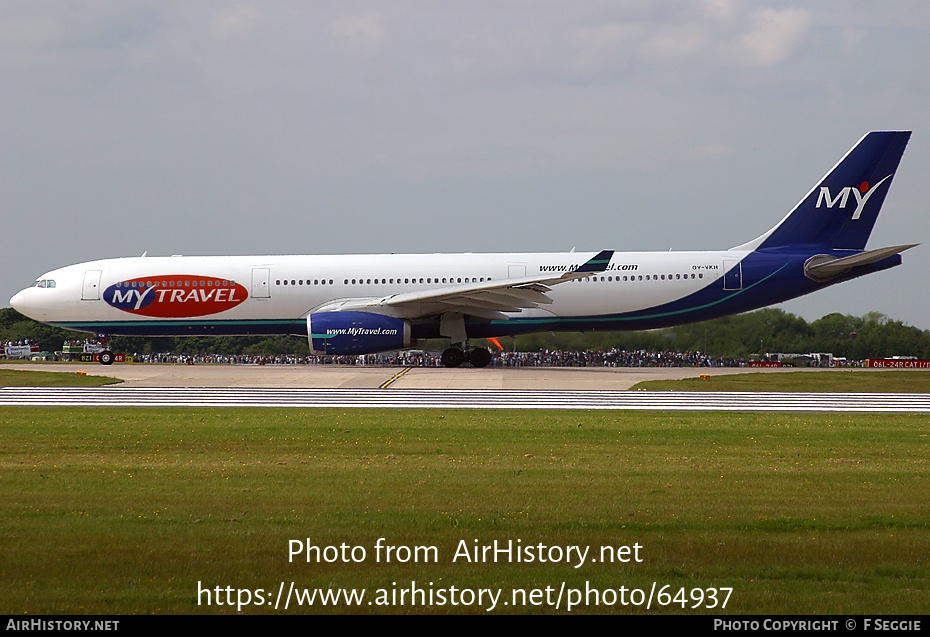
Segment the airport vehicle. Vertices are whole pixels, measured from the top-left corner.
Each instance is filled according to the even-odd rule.
[[[319,354],[360,354],[406,348],[419,339],[447,337],[452,345],[441,354],[444,366],[455,367],[467,361],[480,368],[492,360],[488,349],[468,347],[468,340],[543,331],[641,330],[703,320],[774,304],[901,263],[901,253],[915,244],[864,249],[911,134],[907,131],[877,131],[866,134],[776,226],[750,242],[722,251],[598,253],[404,254],[308,256],[183,256],[104,259],[65,267],[47,273],[11,299],[12,307],[37,321],[99,335],[306,334],[312,351]],[[109,349],[99,355],[102,364],[114,361]]]
[[[66,340],[63,344],[61,354],[61,359],[65,361],[73,361],[86,362],[94,360],[94,355],[98,355],[108,350],[106,345],[88,340]]]
[[[29,359],[35,354],[39,353],[40,349],[39,344],[18,344],[8,343],[0,347],[0,358],[15,359]]]

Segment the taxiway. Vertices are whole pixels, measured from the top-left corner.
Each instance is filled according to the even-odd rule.
[[[432,367],[400,367],[320,365],[239,365],[206,364],[194,365],[172,364],[118,364],[106,367],[95,364],[7,364],[3,368],[72,373],[84,371],[89,375],[109,376],[123,379],[122,387],[223,387],[331,389],[375,389],[380,388],[430,390],[446,389],[565,390],[618,390],[629,389],[641,381],[694,378],[701,374],[720,375],[754,372],[769,373],[784,373],[784,369],[764,368],[735,368],[651,367],[629,368],[593,367],[492,367],[481,369],[466,367],[451,369]]]

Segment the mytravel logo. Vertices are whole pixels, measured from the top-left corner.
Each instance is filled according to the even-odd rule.
[[[859,219],[862,213],[864,207],[868,200],[879,186],[886,181],[893,175],[889,175],[872,185],[866,181],[862,182],[857,188],[848,186],[840,190],[835,197],[831,195],[829,187],[821,186],[818,198],[815,208],[820,208],[824,203],[828,209],[838,205],[840,209],[845,209],[850,198],[853,194],[856,204],[856,209],[852,216],[853,220]]]
[[[164,275],[157,277],[143,277],[119,282],[108,287],[103,294],[104,301],[119,310],[139,315],[164,318],[181,318],[205,316],[225,311],[237,306],[246,300],[248,292],[244,286],[231,280],[197,275]]]

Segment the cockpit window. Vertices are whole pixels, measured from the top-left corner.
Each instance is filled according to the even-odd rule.
[[[55,280],[47,279],[49,280],[39,280],[35,281],[31,287],[48,288],[55,288],[56,284]]]

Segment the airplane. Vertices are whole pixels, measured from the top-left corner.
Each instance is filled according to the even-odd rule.
[[[487,366],[492,360],[488,349],[468,346],[469,340],[547,331],[643,330],[705,320],[764,307],[902,264],[901,252],[918,244],[864,249],[910,137],[910,131],[875,131],[865,134],[777,225],[749,242],[721,251],[556,253],[330,255],[326,256],[186,256],[115,258],[82,263],[50,271],[11,298],[12,307],[32,319],[58,327],[97,334],[104,341],[112,336],[251,335],[306,335],[312,353],[320,355],[364,354],[409,348],[419,339],[447,338],[451,344],[440,356],[444,367]],[[112,364],[115,355],[108,348],[98,356],[102,364]]]

